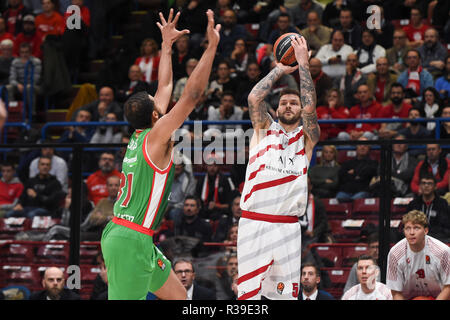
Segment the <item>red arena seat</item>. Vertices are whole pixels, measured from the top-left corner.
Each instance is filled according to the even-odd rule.
[[[314,250],[317,255],[321,258],[324,265],[331,265],[335,267],[339,267],[341,266],[342,258],[342,248],[337,244],[316,243],[318,244],[313,244],[310,246],[311,250]]]
[[[365,216],[376,215],[379,213],[380,203],[379,198],[363,198],[361,199],[356,199],[353,201],[352,216],[353,217],[358,217]]]
[[[358,257],[367,252],[367,244],[349,244],[342,247],[342,266],[345,267],[352,267],[353,264],[357,261]]]
[[[325,199],[321,199],[325,206],[326,212],[329,219],[346,219],[350,217],[352,210],[352,203],[341,203],[335,198],[323,198]]]
[[[42,263],[46,264],[50,263],[57,264],[68,264],[69,250],[68,244],[41,244],[38,248],[36,255],[36,263]]]

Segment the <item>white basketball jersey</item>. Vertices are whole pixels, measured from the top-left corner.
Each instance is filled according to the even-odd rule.
[[[249,152],[249,160],[246,172],[246,177],[240,204],[242,210],[265,214],[275,215],[302,216],[306,211],[308,189],[307,184],[307,174],[309,162],[306,155],[305,150],[303,127],[301,126],[291,132],[287,133],[279,123],[272,122],[265,137],[254,147]]]
[[[436,298],[441,291],[442,287],[450,284],[450,249],[447,245],[436,239],[426,235],[425,240],[425,246],[423,250],[417,253],[410,250],[408,243],[406,238],[397,243],[390,251],[388,255],[387,278],[387,285],[391,290],[400,291],[407,300],[418,296],[432,296]]]
[[[371,292],[367,294],[362,289],[360,284],[354,286],[350,289],[346,291],[340,300],[393,300],[392,296],[391,291],[387,286],[379,282],[375,282],[375,289]]]

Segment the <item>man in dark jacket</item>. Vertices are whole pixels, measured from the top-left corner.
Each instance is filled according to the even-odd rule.
[[[419,188],[419,194],[408,204],[406,213],[412,210],[418,210],[425,213],[427,217],[429,225],[429,235],[443,242],[450,242],[450,213],[448,203],[446,200],[438,196],[436,192],[436,179],[432,173],[423,173],[420,179]]]
[[[49,174],[51,167],[51,159],[45,156],[41,156],[38,163],[39,174],[33,178],[30,178],[24,185],[24,191],[19,199],[19,203],[11,211],[6,214],[6,217],[26,217],[31,219],[35,216],[44,216],[55,215],[62,199],[64,198],[65,194],[62,190],[62,186],[55,176]]]
[[[377,175],[378,161],[369,159],[370,145],[363,145],[361,144],[356,147],[356,158],[345,161],[341,166],[339,173],[339,179],[342,183],[339,188],[339,191],[335,197],[340,201],[351,201],[356,199],[369,197],[369,185],[372,178]],[[368,140],[364,136],[358,139],[361,141]]]
[[[30,300],[80,300],[80,296],[74,292],[64,287],[65,283],[64,275],[62,270],[56,267],[50,267],[45,270],[44,277],[42,281],[42,285],[44,289],[40,291],[34,292],[30,295]]]
[[[200,205],[199,200],[192,196],[187,196],[184,201],[183,214],[183,218],[176,224],[174,228],[174,232],[175,236],[185,236],[197,238],[203,242],[211,241],[212,233],[212,227],[208,222],[203,219],[199,217]]]
[[[123,108],[115,99],[113,87],[105,86],[99,90],[99,99],[81,107],[82,110],[88,110],[91,114],[91,121],[100,121],[105,118],[107,114],[112,112],[116,114],[119,121],[123,121]]]
[[[335,300],[333,296],[329,293],[325,291],[317,289],[320,283],[320,275],[319,268],[313,263],[307,263],[302,266],[301,271],[301,291],[298,295],[298,300]]]
[[[238,223],[242,212],[240,206],[240,202],[241,198],[240,194],[236,194],[233,198],[230,205],[230,209],[231,213],[227,215],[223,215],[218,221],[218,225],[215,234],[213,238],[213,242],[223,242],[227,237],[229,230],[233,225]]]

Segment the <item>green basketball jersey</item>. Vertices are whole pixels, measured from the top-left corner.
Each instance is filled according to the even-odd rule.
[[[147,141],[151,128],[143,130],[136,130],[130,139],[122,165],[121,182],[118,196],[114,208],[114,216],[132,222],[131,228],[138,230],[143,228],[149,230],[156,230],[161,222],[164,213],[168,204],[168,200],[174,176],[174,169],[172,159],[166,169],[161,170],[153,164],[148,154]]]

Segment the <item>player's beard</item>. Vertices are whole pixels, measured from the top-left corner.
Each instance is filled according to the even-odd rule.
[[[301,113],[295,114],[291,111],[290,111],[293,115],[293,116],[289,118],[285,117],[284,113],[278,115],[279,122],[287,125],[291,125],[297,123],[298,123],[301,118]]]

